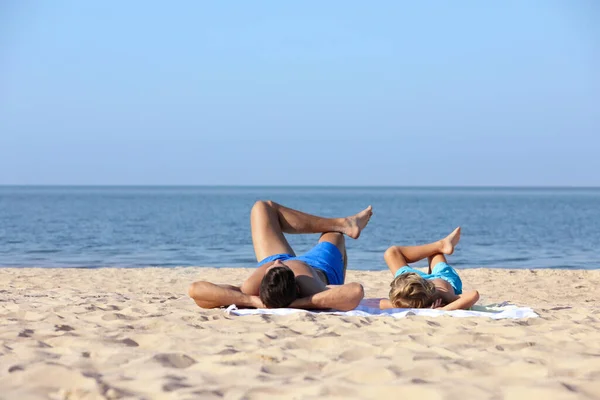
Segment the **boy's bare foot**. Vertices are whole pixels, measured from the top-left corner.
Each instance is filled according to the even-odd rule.
[[[372,215],[372,207],[368,206],[367,208],[353,216],[346,218],[346,228],[344,232],[346,235],[354,239],[358,239],[362,231],[368,223]]]
[[[447,237],[441,240],[442,244],[442,248],[441,252],[444,254],[449,255],[453,254],[455,246],[457,245],[460,239],[461,233],[461,228],[457,227],[454,231],[450,233]]]

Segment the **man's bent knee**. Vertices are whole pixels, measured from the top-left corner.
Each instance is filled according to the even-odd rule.
[[[270,208],[275,208],[276,204],[276,203],[271,200],[259,200],[254,203],[254,204],[251,211],[252,213],[263,212]]]
[[[321,234],[320,241],[327,241],[344,243],[345,239],[343,234],[338,232],[326,232]]]
[[[319,241],[320,242],[328,242],[333,244],[341,250],[342,254],[345,248],[345,238],[343,234],[342,233],[334,232],[328,232],[321,234]]]

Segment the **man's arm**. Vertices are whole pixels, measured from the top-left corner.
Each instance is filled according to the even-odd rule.
[[[311,309],[335,309],[343,311],[348,311],[356,308],[364,296],[364,290],[361,284],[357,283],[350,283],[339,286],[327,286],[323,291],[304,297],[297,299],[288,306],[292,308]]]
[[[258,296],[259,292],[260,285],[268,267],[266,264],[254,270],[252,274],[243,282],[240,288],[241,292],[249,295]]]
[[[195,301],[197,305],[203,308],[214,308],[226,306],[233,304],[239,307],[248,307],[263,308],[264,306],[258,296],[249,295],[242,293],[239,287],[228,285],[218,285],[208,282],[202,281],[198,281],[191,284],[188,291],[189,296]]]

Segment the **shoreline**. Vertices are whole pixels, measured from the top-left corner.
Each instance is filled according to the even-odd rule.
[[[197,267],[146,267],[138,268],[0,268],[0,390],[6,398],[47,398],[74,399],[138,397],[155,398],[387,398],[391,397],[430,398],[597,398],[600,391],[600,291],[600,270],[537,270],[469,269],[459,271],[466,289],[479,289],[482,304],[504,301],[533,308],[541,317],[521,320],[411,316],[402,319],[301,314],[283,316],[261,315],[239,317],[226,315],[222,309],[202,310],[187,297],[187,287],[192,281],[203,279],[219,283],[239,283],[254,269]],[[366,297],[385,297],[392,277],[388,271],[348,270],[347,280],[363,283]]]
[[[137,269],[154,268],[171,270],[176,269],[210,269],[225,270],[229,269],[236,270],[246,270],[251,271],[257,267],[239,266],[231,266],[221,267],[217,266],[181,265],[166,266],[162,265],[119,266],[110,265],[98,266],[70,266],[66,265],[52,266],[30,265],[0,265],[0,269],[63,269],[86,270],[115,269]],[[600,266],[591,268],[571,267],[531,267],[523,268],[501,267],[488,267],[484,266],[470,267],[463,267],[458,264],[450,263],[459,273],[462,271],[487,270],[512,271],[536,271],[545,270],[568,271],[600,271]],[[355,269],[348,267],[347,271],[380,273],[381,272],[389,272],[388,268],[374,269]],[[417,265],[413,264],[413,268],[426,270],[426,265]]]

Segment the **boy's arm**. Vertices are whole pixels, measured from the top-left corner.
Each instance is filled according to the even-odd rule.
[[[364,290],[361,284],[357,283],[350,283],[338,286],[327,286],[324,290],[314,294],[297,299],[288,306],[292,308],[309,309],[336,309],[342,311],[348,311],[356,308],[364,296]]]
[[[460,295],[453,295],[452,301],[448,302],[446,306],[440,308],[443,310],[449,311],[462,309],[466,310],[473,306],[479,299],[479,294],[477,290],[471,290],[466,292],[465,292]]]
[[[395,308],[389,299],[381,299],[379,305],[380,309],[390,309]]]
[[[381,310],[386,309],[390,309],[395,308],[397,307],[394,307],[389,299],[381,299],[379,305]],[[430,308],[434,309],[438,308],[442,301],[442,299],[436,299],[433,303]]]
[[[203,308],[214,308],[226,306],[233,304],[239,307],[246,307],[265,308],[258,296],[249,295],[242,292],[239,287],[228,285],[219,285],[203,281],[198,281],[189,286],[188,295],[195,301],[197,305]]]

